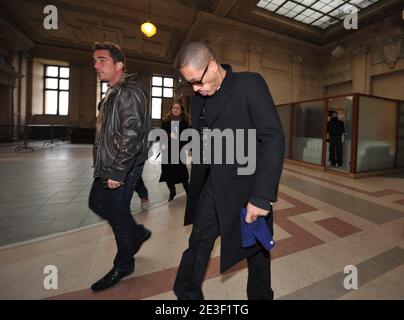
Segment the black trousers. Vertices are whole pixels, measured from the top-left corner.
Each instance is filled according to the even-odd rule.
[[[202,291],[202,284],[210,257],[214,244],[220,233],[217,215],[215,207],[211,177],[209,175],[202,190],[197,207],[192,232],[189,239],[189,247],[183,253],[173,289],[178,299],[185,300],[201,300],[205,298]],[[270,257],[269,252],[262,250],[247,259],[248,269],[247,295],[249,300],[273,300],[273,292],[271,288],[270,267]]]
[[[134,257],[135,249],[145,231],[145,227],[141,224],[137,224],[131,213],[130,204],[134,191],[137,180],[141,175],[143,170],[143,166],[139,166],[134,168],[128,175],[124,185],[116,189],[110,189],[106,187],[106,182],[100,178],[96,178],[93,183],[90,193],[89,200],[89,208],[99,216],[107,220],[112,228],[115,238],[117,246],[117,253],[114,260],[114,267],[123,272],[133,269],[134,265]]]
[[[148,198],[148,191],[146,187],[142,178],[142,176],[141,175],[138,179],[137,183],[136,181],[135,189],[134,189],[140,198],[143,199]]]
[[[175,194],[176,193],[176,189],[175,184],[174,184],[167,182],[166,183],[171,194]],[[186,180],[182,182],[184,190],[188,196],[189,186],[188,180]]]
[[[343,162],[343,146],[341,136],[331,136],[329,139],[329,144],[330,142],[329,149],[329,161],[332,163],[330,164],[336,166],[334,165],[338,164],[338,166],[342,166]]]

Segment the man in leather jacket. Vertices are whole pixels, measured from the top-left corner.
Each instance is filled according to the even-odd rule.
[[[131,213],[130,204],[137,181],[142,174],[144,163],[147,159],[150,145],[147,139],[151,124],[150,114],[147,105],[147,95],[134,74],[125,74],[125,57],[120,47],[112,43],[94,43],[93,50],[94,67],[100,80],[108,81],[109,88],[104,98],[99,105],[99,113],[96,126],[96,136],[94,146],[94,180],[89,199],[89,207],[98,215],[108,221],[114,233],[117,246],[117,253],[115,257],[112,270],[91,286],[91,290],[98,291],[106,289],[116,284],[124,277],[132,273],[135,265],[134,255],[138,252],[142,244],[152,235],[143,225],[137,224]]]

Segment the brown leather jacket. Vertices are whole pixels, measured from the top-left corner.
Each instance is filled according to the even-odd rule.
[[[112,88],[110,88],[105,97],[100,104],[100,111],[97,120],[96,136],[94,146],[94,177],[119,181],[124,183],[127,175],[133,167],[144,163],[148,157],[148,151],[151,145],[148,140],[148,136],[151,126],[151,121],[149,109],[147,103],[147,95],[145,91],[141,86],[136,76],[132,74],[124,75],[125,76]]]

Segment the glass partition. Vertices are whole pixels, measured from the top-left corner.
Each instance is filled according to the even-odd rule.
[[[352,94],[347,96],[333,97],[307,102],[300,102],[287,104],[277,107],[278,112],[285,134],[286,151],[285,158],[301,161],[317,165],[323,165],[327,168],[341,172],[359,173],[400,168],[404,168],[404,101],[382,98],[359,94]],[[331,126],[331,116],[338,116],[338,125]],[[334,139],[330,139],[330,132],[336,132],[342,132],[337,140],[333,133]],[[328,107],[328,120],[324,116],[325,106]],[[357,128],[353,120],[353,116],[358,122]],[[343,123],[343,131],[339,130]],[[327,137],[327,141],[323,141],[323,137]],[[325,155],[325,163],[321,162]],[[323,151],[323,145],[327,149]],[[330,154],[335,154],[331,158]]]
[[[288,154],[289,150],[289,141],[290,123],[290,119],[291,105],[284,105],[286,106],[281,106],[277,108],[278,114],[280,118],[284,132],[285,138],[285,157],[290,159],[290,155]]]
[[[360,96],[359,101],[359,114],[358,137],[357,160],[357,172],[362,172],[389,169],[393,169],[395,160],[397,131],[397,104],[395,101],[387,100],[365,96]]]
[[[327,166],[331,166],[332,162],[334,162],[338,157],[338,153],[341,152],[342,154],[342,165],[338,163],[339,169],[346,171],[350,171],[351,155],[352,131],[352,114],[353,96],[348,96],[346,97],[330,98],[328,102],[328,109],[329,113],[333,112],[337,112],[339,121],[342,121],[344,132],[338,139],[338,146],[333,146],[330,143],[333,142],[332,139],[327,141],[326,162]],[[333,147],[335,151],[335,147],[342,149],[335,152],[331,153],[336,159],[331,159],[330,155],[330,151],[332,147]],[[331,121],[330,116],[328,121]]]
[[[398,144],[397,167],[404,167],[404,102],[400,102],[399,105],[399,117]]]
[[[324,100],[316,101],[297,104],[294,105],[293,122],[292,151],[291,159],[296,160],[303,161],[315,164],[321,165],[322,154],[323,126]]]

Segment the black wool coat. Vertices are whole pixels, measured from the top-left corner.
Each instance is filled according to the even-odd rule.
[[[171,140],[170,136],[171,132],[171,121],[167,121],[162,124],[161,128],[166,131],[168,138],[168,148],[163,151],[168,153],[167,158],[169,162],[168,164],[162,164],[161,167],[162,170],[159,182],[166,182],[169,184],[175,184],[182,183],[188,181],[189,177],[187,167],[180,160],[178,164],[171,163]],[[181,133],[189,127],[187,122],[182,119],[179,124],[178,140],[180,138]],[[179,152],[181,152],[182,148],[188,142],[184,141],[179,141]],[[179,153],[178,158],[181,159]]]
[[[192,128],[198,129],[199,118],[204,103],[206,103],[207,121],[210,129],[230,129],[235,135],[236,129],[256,129],[256,153],[252,156],[256,157],[256,171],[250,175],[238,175],[237,168],[242,166],[235,160],[235,164],[210,164],[213,185],[215,202],[221,235],[221,272],[225,271],[240,261],[258,252],[262,248],[258,245],[246,249],[242,248],[240,220],[240,210],[247,205],[251,197],[268,202],[273,202],[277,200],[277,194],[283,163],[285,144],[282,126],[270,92],[263,77],[256,73],[246,72],[234,73],[230,65],[222,65],[227,72],[219,90],[212,97],[205,97],[198,95],[191,97],[190,101],[192,120]],[[187,201],[184,225],[192,224],[200,194],[206,178],[206,166],[193,163],[191,169],[190,190]],[[273,235],[273,218],[272,214],[266,219]],[[244,136],[245,153],[247,153],[247,134]]]

